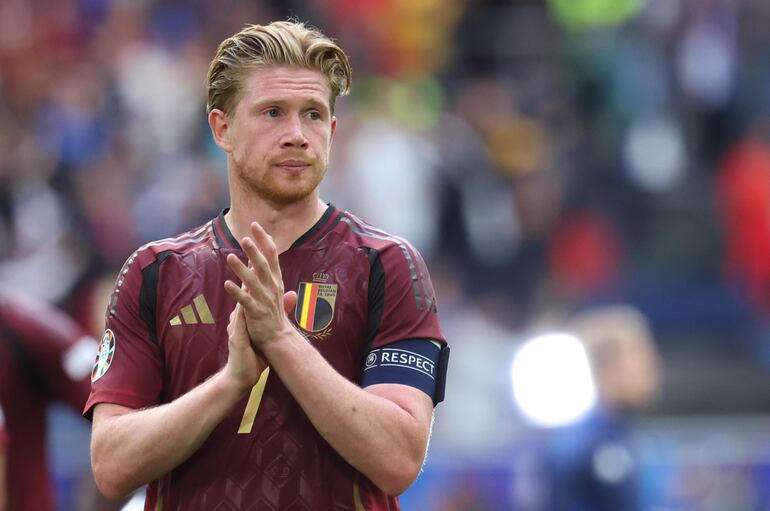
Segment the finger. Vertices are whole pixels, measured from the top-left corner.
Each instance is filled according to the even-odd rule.
[[[234,328],[238,320],[239,314],[238,316],[238,312],[240,309],[240,305],[236,301],[236,305],[231,312],[229,318],[229,326],[231,326]]]
[[[228,265],[233,272],[242,282],[242,287],[244,292],[253,296],[264,296],[265,294],[264,286],[260,281],[256,274],[251,270],[234,254],[229,254],[227,257],[227,261]]]
[[[246,319],[244,311],[242,308],[239,308],[238,314],[236,320],[238,328],[239,328],[245,333],[247,333]]]
[[[279,260],[276,246],[271,236],[262,228],[260,224],[256,222],[252,222],[251,227],[251,233],[268,263],[270,270],[274,275],[279,276],[281,275]]]
[[[256,302],[245,290],[228,279],[224,284],[225,289],[228,293],[242,308],[242,313],[246,313],[255,316],[260,316],[261,314]]]
[[[244,315],[243,309],[240,304],[237,304],[234,312],[235,316],[234,323],[234,327],[235,331],[243,333],[247,332],[246,321]]]
[[[227,332],[229,336],[232,336],[234,332],[235,328],[235,308],[231,313],[229,317],[229,320],[227,328]]]
[[[250,266],[264,284],[271,283],[273,282],[273,277],[267,260],[255,242],[250,238],[243,238],[241,245],[249,260]]]
[[[296,291],[289,291],[284,294],[283,301],[284,309],[287,314],[291,314],[294,310],[296,306],[298,297]]]

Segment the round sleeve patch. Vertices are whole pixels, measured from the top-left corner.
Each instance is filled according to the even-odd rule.
[[[115,336],[111,329],[106,329],[101,339],[94,364],[91,374],[91,381],[95,382],[105,374],[109,368],[114,357],[116,347]]]

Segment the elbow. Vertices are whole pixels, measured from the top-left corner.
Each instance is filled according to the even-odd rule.
[[[390,496],[397,496],[403,493],[414,483],[418,476],[422,467],[423,459],[410,459],[394,464],[372,481],[376,485],[385,493]]]
[[[92,457],[92,467],[94,479],[99,492],[108,500],[121,500],[128,496],[134,489],[121,475],[119,469],[102,460]]]

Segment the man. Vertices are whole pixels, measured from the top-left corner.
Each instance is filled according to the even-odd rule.
[[[276,22],[266,26],[251,26],[221,43],[208,74],[208,119],[216,144],[226,152],[231,207],[205,225],[177,237],[150,243],[131,256],[121,271],[107,312],[107,325],[92,376],[92,392],[84,413],[93,415],[92,462],[98,484],[105,495],[117,498],[148,482],[146,509],[287,509],[398,510],[397,496],[415,480],[425,458],[434,405],[442,399],[448,349],[438,322],[434,292],[421,255],[409,244],[319,200],[318,186],[325,173],[337,120],[333,115],[336,97],[349,92],[351,72],[345,53],[324,35],[294,22]]]
[[[4,501],[9,511],[26,510],[44,511],[54,509],[54,498],[48,475],[47,454],[46,413],[48,405],[59,400],[80,412],[90,392],[89,378],[96,342],[71,319],[49,305],[25,296],[17,291],[0,287],[0,406],[0,510]],[[115,509],[118,503],[111,504],[100,500],[91,504],[94,508]],[[91,491],[95,492],[91,481]]]
[[[640,312],[628,306],[605,306],[580,314],[568,324],[568,330],[582,341],[590,362],[598,399],[596,409],[579,423],[553,432],[548,447],[545,468],[550,487],[549,500],[543,509],[550,511],[632,511],[641,509],[637,488],[638,469],[635,452],[630,441],[630,417],[650,403],[656,395],[660,381],[658,357],[652,334],[646,320]]]

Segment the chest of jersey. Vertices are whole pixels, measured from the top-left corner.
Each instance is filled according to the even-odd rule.
[[[235,303],[222,286],[227,279],[240,283],[226,264],[227,251],[199,250],[165,260],[160,269],[157,292],[156,331],[165,366],[166,399],[172,399],[187,392],[221,368],[227,360],[227,324]],[[297,328],[344,377],[359,382],[366,342],[369,266],[365,255],[353,248],[342,246],[332,250],[327,247],[292,250],[281,255],[280,261],[285,290],[298,292],[298,305],[289,318]]]

